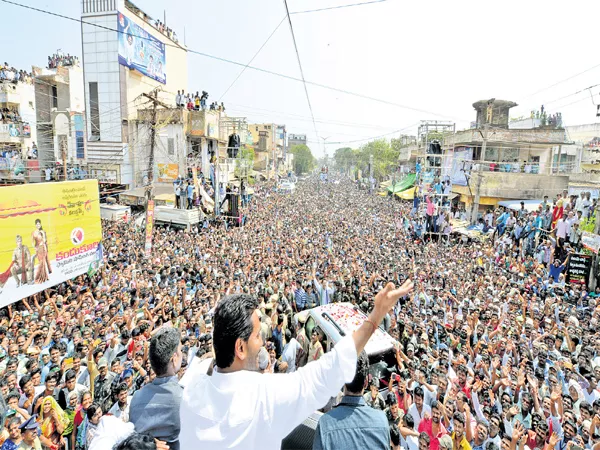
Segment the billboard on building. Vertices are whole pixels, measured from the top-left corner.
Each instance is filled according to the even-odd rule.
[[[457,147],[454,152],[454,155],[452,159],[452,165],[451,180],[454,185],[466,186],[467,184],[466,172],[470,171],[471,167],[470,163],[473,159],[473,149],[470,147]]]
[[[175,180],[179,177],[178,164],[171,163],[167,164],[161,163],[157,164],[158,168],[158,182],[171,182]]]
[[[97,268],[102,261],[101,231],[98,184],[97,180],[85,180],[54,183],[41,183],[4,187],[0,205],[0,308],[9,304]]]
[[[166,84],[166,57],[165,44],[155,38],[129,18],[123,14],[119,12],[118,17],[118,55],[119,63],[131,69],[134,69],[147,76],[161,83]]]

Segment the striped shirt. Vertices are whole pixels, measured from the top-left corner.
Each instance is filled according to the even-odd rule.
[[[299,310],[305,308],[307,303],[307,295],[303,288],[299,288],[294,291],[294,294],[296,305]]]

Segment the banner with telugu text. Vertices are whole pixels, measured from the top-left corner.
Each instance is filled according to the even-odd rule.
[[[12,303],[99,267],[102,257],[101,241],[102,237],[99,201],[98,184],[97,180],[85,180],[54,183],[39,183],[5,187],[0,188],[0,307]]]
[[[152,245],[152,236],[154,217],[154,200],[148,200],[147,204],[146,227],[145,246],[145,250],[146,256],[149,256],[151,251]]]

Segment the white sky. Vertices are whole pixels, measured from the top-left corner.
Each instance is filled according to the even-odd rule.
[[[454,120],[460,130],[476,119],[472,102],[493,97],[518,102],[510,116],[526,115],[543,104],[550,113],[561,111],[566,125],[596,122],[595,108],[588,91],[573,95],[577,91],[600,83],[600,55],[596,50],[598,40],[597,19],[600,14],[600,1],[570,1],[505,0],[500,2],[461,0],[455,2],[389,0],[380,3],[291,16],[306,80],[407,106],[421,111],[389,105],[308,85],[319,137],[327,137],[327,142],[346,142],[327,145],[328,154],[343,146],[359,147],[368,138],[403,130],[404,134],[416,134],[416,122],[427,119]],[[134,0],[135,4],[152,16],[162,19],[164,7],[168,5],[167,22],[183,40],[184,30],[188,48],[244,63],[248,62],[285,15],[284,0],[169,0]],[[316,156],[322,155],[322,141],[315,133],[302,83],[247,69],[224,99],[229,114],[248,117],[249,122],[273,122],[287,125],[288,133],[308,134],[309,145]],[[80,24],[0,2],[0,14],[4,19],[0,29],[1,59],[20,69],[45,64],[47,56],[59,48],[68,53],[81,55]],[[209,102],[218,99],[240,71],[240,67],[189,53],[188,62],[190,91],[205,90],[210,94]],[[251,65],[295,77],[300,76],[288,23],[284,22]],[[35,7],[78,18],[82,9],[78,0],[16,0]],[[361,0],[288,0],[290,12],[356,3]],[[599,66],[552,87],[547,87],[595,66]],[[599,86],[592,89],[595,102],[600,102]]]

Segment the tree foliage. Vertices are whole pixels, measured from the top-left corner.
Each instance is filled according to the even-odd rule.
[[[241,147],[239,156],[236,160],[236,165],[234,171],[234,173],[238,178],[245,177],[250,174],[248,173],[253,170],[254,164],[255,152],[253,147]]]
[[[310,172],[315,166],[316,161],[309,147],[303,144],[299,145],[295,145],[290,148],[289,152],[294,155],[293,164],[294,170],[297,175],[304,173]]]

